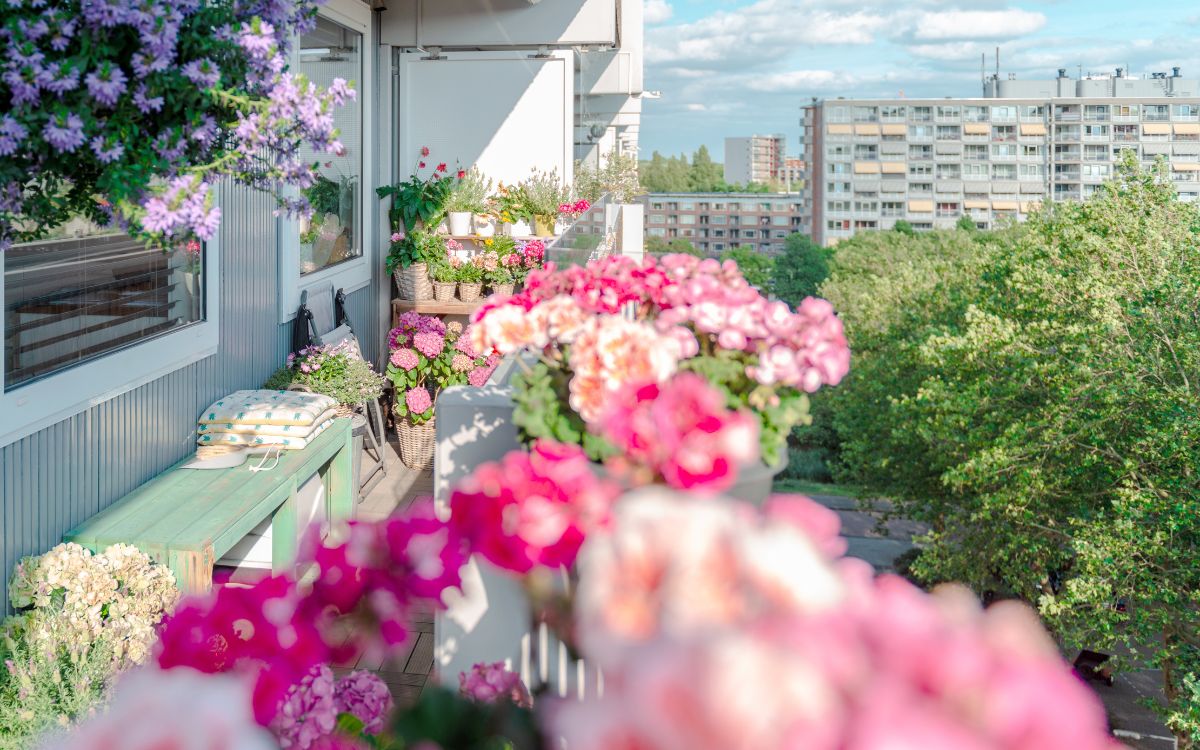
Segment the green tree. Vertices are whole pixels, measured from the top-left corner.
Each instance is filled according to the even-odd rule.
[[[773,293],[794,307],[798,305],[804,298],[817,295],[819,286],[829,275],[829,261],[833,251],[819,246],[807,235],[793,233],[786,238],[784,252],[773,264],[771,286]]]
[[[915,230],[909,221],[901,219],[896,221],[893,227],[893,231],[897,233],[911,236],[915,234]]]
[[[701,145],[697,151],[693,153],[689,177],[690,189],[694,192],[712,192],[719,191],[724,185],[723,166],[713,161],[706,145]]]
[[[720,255],[720,260],[734,260],[743,275],[751,285],[765,293],[769,293],[774,259],[749,246],[740,246],[726,251]]]
[[[964,215],[956,222],[956,228],[963,231],[972,232],[978,231],[976,224],[971,217]]]
[[[1115,178],[1086,203],[1054,206],[1020,226],[993,233],[938,232],[911,238],[885,232],[890,244],[907,248],[900,263],[886,266],[840,246],[823,292],[838,306],[856,355],[850,378],[837,390],[834,409],[845,473],[893,496],[898,511],[933,528],[912,570],[925,581],[956,580],[1035,603],[1066,645],[1129,653],[1163,670],[1167,720],[1185,748],[1200,742],[1200,607],[1200,431],[1196,427],[1200,410],[1200,208],[1177,200],[1163,166],[1147,174],[1129,157]],[[954,258],[938,252],[938,244],[958,250]],[[920,249],[941,257],[922,260]],[[854,272],[855,262],[874,271]]]

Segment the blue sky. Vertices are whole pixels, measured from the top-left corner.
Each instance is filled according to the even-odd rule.
[[[800,106],[812,97],[971,96],[980,94],[980,52],[987,53],[989,71],[994,70],[994,49],[1000,47],[1001,76],[1012,73],[1021,78],[1051,78],[1059,67],[1067,67],[1071,75],[1127,67],[1137,76],[1181,66],[1185,77],[1200,78],[1200,2],[1191,0],[816,0],[646,0],[646,89],[662,91],[662,99],[644,101],[641,135],[641,154],[691,152],[703,143],[719,158],[725,136],[775,132],[787,134],[790,154],[798,152]]]

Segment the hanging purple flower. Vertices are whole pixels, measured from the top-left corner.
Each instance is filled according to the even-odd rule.
[[[212,60],[206,58],[199,60],[194,60],[183,66],[181,74],[203,89],[213,88],[220,80],[220,70]]]
[[[0,116],[0,156],[7,156],[15,152],[20,144],[28,135],[27,129],[19,122],[9,115]]]
[[[111,163],[119,159],[124,154],[124,145],[102,135],[97,135],[90,142],[90,146],[97,158],[103,163]]]
[[[60,114],[51,117],[43,129],[43,135],[47,142],[59,153],[74,152],[85,140],[82,119],[76,113],[67,113],[66,115]]]
[[[110,107],[114,106],[126,89],[127,77],[119,66],[104,63],[99,70],[88,73],[85,79],[88,90],[93,99],[102,105]]]

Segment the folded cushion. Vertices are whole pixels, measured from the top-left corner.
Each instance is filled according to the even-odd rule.
[[[328,410],[338,406],[333,398],[323,395],[296,391],[242,390],[233,393],[215,402],[203,412],[198,422],[202,424],[226,424],[259,426],[266,425],[303,426],[316,424]]]
[[[198,425],[198,434],[202,435],[212,433],[229,433],[300,438],[305,438],[328,422],[335,418],[337,414],[336,409],[327,409],[313,424],[303,425],[253,424],[235,423],[202,423]]]
[[[201,445],[269,446],[277,446],[284,449],[303,449],[334,422],[330,419],[316,426],[310,433],[303,437],[246,433],[222,432],[215,431],[202,433],[196,442]]]

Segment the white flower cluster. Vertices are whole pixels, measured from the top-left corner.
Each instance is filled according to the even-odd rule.
[[[96,555],[76,543],[64,543],[39,556],[23,558],[18,564],[10,585],[10,600],[17,609],[32,608],[30,626],[26,631],[30,644],[52,649],[64,647],[71,653],[83,653],[102,640],[112,649],[115,669],[120,670],[146,661],[156,636],[155,627],[179,599],[173,575],[168,568],[154,564],[149,557],[131,545],[117,544]]]

